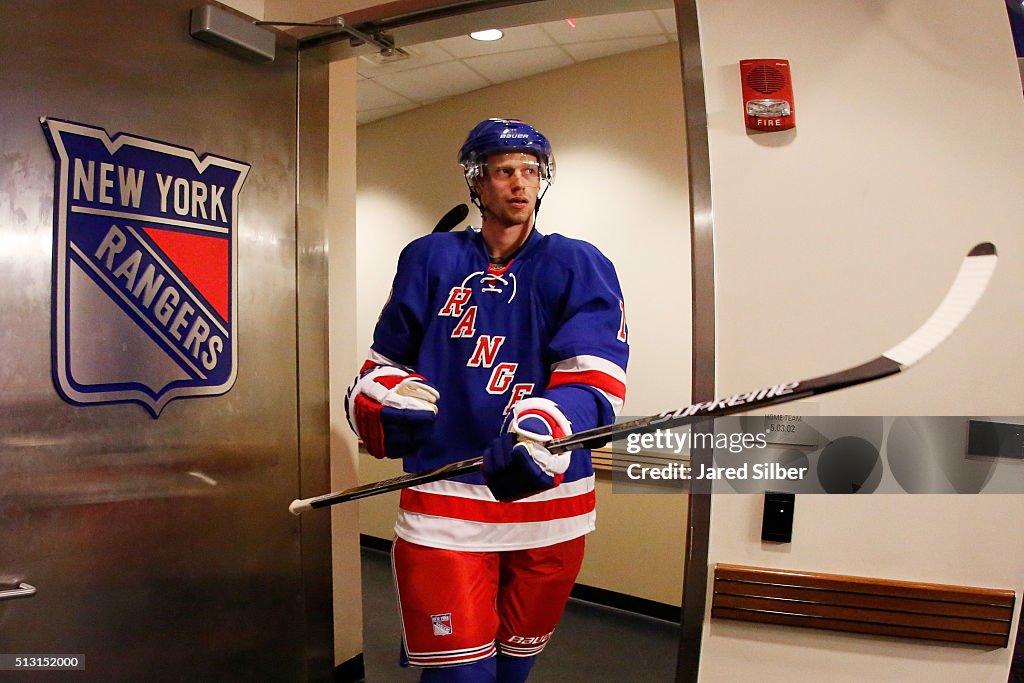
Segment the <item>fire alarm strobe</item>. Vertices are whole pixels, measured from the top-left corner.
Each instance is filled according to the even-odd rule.
[[[775,59],[751,59],[740,61],[740,68],[746,124],[747,129],[759,131],[776,131],[795,128],[795,108],[789,60]]]

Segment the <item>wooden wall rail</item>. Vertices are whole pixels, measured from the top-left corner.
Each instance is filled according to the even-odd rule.
[[[1002,647],[1008,647],[1015,602],[1015,591],[1007,590],[897,581],[722,564],[715,566],[712,617],[820,629]]]

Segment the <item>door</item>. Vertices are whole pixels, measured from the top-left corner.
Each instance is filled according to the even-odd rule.
[[[308,615],[329,613],[330,595],[311,596],[305,586],[329,585],[329,578],[304,576],[301,555],[310,535],[286,509],[308,484],[313,492],[328,488],[300,468],[302,406],[327,402],[301,396],[298,329],[324,323],[297,319],[296,214],[297,50],[280,39],[273,63],[253,63],[195,41],[188,34],[190,0],[147,2],[7,0],[0,11],[0,388],[0,593],[27,583],[36,593],[0,600],[0,654],[83,655],[82,680],[290,680],[325,677],[330,671],[330,629]],[[235,380],[208,396],[170,400],[155,417],[139,402],[74,405],[58,394],[54,353],[75,353],[79,363],[101,356],[129,376],[168,362],[158,353],[134,353],[150,339],[112,302],[109,292],[74,268],[61,275],[55,219],[55,166],[40,117],[76,122],[115,134],[123,133],[233,160],[250,166],[236,201],[219,216],[236,211],[225,333],[235,340]],[[59,340],[57,314],[67,277],[78,278],[73,341]],[[200,202],[213,214],[215,188],[185,183],[179,199],[195,219]],[[118,197],[118,168],[105,174],[97,167],[96,193]],[[302,357],[303,366],[326,374],[326,362]],[[123,227],[134,219],[114,213],[107,222]],[[165,184],[164,199],[177,201],[176,186]],[[177,332],[191,331],[204,336],[186,321]]]

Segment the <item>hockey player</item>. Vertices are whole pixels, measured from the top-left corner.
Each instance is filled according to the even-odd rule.
[[[392,555],[403,626],[403,653],[409,664],[423,668],[421,681],[512,683],[525,681],[536,656],[544,649],[562,613],[583,559],[584,537],[595,525],[594,474],[588,450],[553,455],[544,446],[551,439],[612,422],[624,399],[628,349],[622,297],[613,265],[592,245],[556,234],[542,235],[534,225],[541,197],[555,178],[554,158],[547,138],[520,120],[488,119],[472,129],[459,154],[471,198],[482,214],[482,229],[428,235],[409,244],[401,253],[391,295],[376,326],[368,359],[349,391],[346,404],[350,422],[375,457],[402,457],[406,472],[423,471],[484,453],[483,472],[402,490]]]

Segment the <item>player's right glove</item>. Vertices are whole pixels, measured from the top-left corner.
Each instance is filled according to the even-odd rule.
[[[361,372],[346,394],[346,413],[351,427],[362,440],[368,451],[377,458],[397,458],[414,453],[424,445],[431,436],[438,411],[439,392],[422,377],[394,366],[378,365]]]
[[[555,403],[546,398],[532,397],[518,401],[507,419],[508,432],[497,438],[483,454],[485,483],[498,501],[518,500],[554,487],[560,483],[571,461],[570,453],[553,454],[545,446],[550,440],[572,434],[570,422]]]

